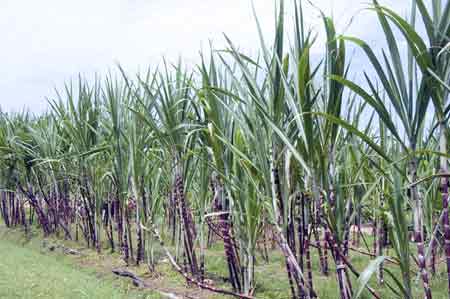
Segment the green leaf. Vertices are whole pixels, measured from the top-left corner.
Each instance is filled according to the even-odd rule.
[[[355,299],[359,299],[360,298],[370,279],[375,272],[376,272],[380,265],[387,258],[384,256],[378,256],[378,257],[371,261],[370,262],[366,268],[361,272],[359,277],[357,281],[357,289],[353,297],[351,298]]]

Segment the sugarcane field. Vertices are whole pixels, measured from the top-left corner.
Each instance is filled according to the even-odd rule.
[[[131,298],[210,299],[221,298],[258,299],[450,299],[450,218],[449,214],[450,160],[450,0],[250,0],[208,1],[104,0],[71,2],[7,0],[0,4],[0,34],[5,39],[1,57],[0,147],[0,298]]]

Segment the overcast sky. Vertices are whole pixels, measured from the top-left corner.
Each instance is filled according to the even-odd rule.
[[[200,48],[207,48],[210,39],[216,48],[225,46],[223,33],[227,34],[240,49],[255,53],[259,44],[250,0],[65,0],[0,0],[0,109],[8,111],[18,111],[24,108],[37,113],[47,109],[46,98],[54,96],[54,88],[61,88],[65,82],[77,77],[79,73],[88,76],[105,73],[119,63],[128,71],[132,72],[158,64],[163,56],[173,61],[180,55],[189,62],[196,62]],[[383,37],[373,13],[362,9],[367,7],[367,0],[311,0],[315,5],[334,17],[339,32],[360,37],[375,45],[382,45]],[[254,0],[258,17],[270,42],[274,23],[274,0]],[[381,4],[387,4],[402,15],[407,13],[411,0],[383,0]],[[307,5],[305,14],[310,25],[321,31],[318,10]],[[288,9],[286,17],[292,16]],[[319,35],[319,44],[324,35]]]

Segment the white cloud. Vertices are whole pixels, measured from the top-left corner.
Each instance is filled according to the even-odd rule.
[[[175,0],[80,0],[76,1],[60,0],[1,0],[0,5],[0,35],[2,42],[0,49],[0,107],[7,110],[18,110],[25,106],[32,111],[43,111],[46,106],[45,97],[53,94],[53,88],[62,86],[64,82],[82,73],[89,75],[96,73],[103,73],[119,62],[127,69],[145,68],[150,64],[158,63],[162,55],[174,60],[180,55],[189,60],[195,60],[201,46],[208,47],[208,40],[213,40],[215,46],[220,47],[224,45],[223,31],[241,48],[255,51],[259,42],[251,8],[251,0],[193,0],[189,1]],[[378,27],[374,25],[374,19],[371,13],[359,11],[367,5],[365,0],[314,0],[314,4],[324,10],[328,14],[332,13],[340,31],[346,29],[348,33],[354,34],[376,42],[381,37],[374,34]],[[259,19],[270,41],[274,23],[274,12],[275,2],[271,0],[254,0]],[[308,5],[305,14],[309,24],[320,24],[319,12]],[[405,11],[410,1],[390,1],[383,1],[401,12]],[[348,29],[347,25],[353,15],[355,19]]]

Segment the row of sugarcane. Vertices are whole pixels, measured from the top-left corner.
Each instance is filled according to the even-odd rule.
[[[286,10],[284,0],[279,3],[272,47],[268,47],[257,18],[256,22],[261,42],[260,55],[255,58],[246,55],[225,35],[229,48],[202,53],[195,68],[188,69],[180,62],[174,65],[164,62],[160,68],[132,77],[119,67],[118,72],[92,82],[81,77],[49,100],[50,110],[38,117],[26,113],[0,114],[0,213],[7,227],[22,226],[27,231],[37,225],[45,236],[55,234],[82,242],[100,251],[106,248],[121,253],[126,263],[147,264],[150,272],[156,269],[155,244],[173,243],[174,257],[164,248],[174,266],[191,284],[243,298],[257,296],[255,269],[259,247],[263,243],[263,259],[268,260],[267,240],[271,239],[282,255],[292,298],[318,298],[320,293],[314,285],[313,275],[329,276],[334,270],[339,287],[336,297],[347,299],[368,295],[378,299],[382,296],[369,283],[369,277],[376,273],[379,282],[387,285],[391,297],[413,299],[413,276],[420,277],[424,298],[432,298],[429,272],[435,273],[440,250],[446,260],[447,272],[450,278],[450,230],[448,210],[449,104],[450,52],[450,2],[412,0],[410,17],[405,18],[374,0],[370,8],[377,17],[388,46],[380,55],[361,39],[337,35],[332,19],[322,14],[326,42],[321,60],[313,59],[311,49],[319,44],[314,33],[305,26],[301,1],[293,1]],[[219,290],[208,284],[207,249],[214,242],[222,242],[231,291]],[[347,78],[363,71],[347,62],[349,45],[366,56],[371,66],[360,83]],[[351,256],[357,252],[374,257],[362,273],[353,266]],[[360,224],[372,224],[374,245],[370,246]],[[319,273],[314,273],[312,255],[319,256]],[[394,257],[383,256],[388,242],[393,249]],[[292,12],[293,24],[285,21],[286,11]],[[400,280],[392,270],[393,265],[401,270]]]

